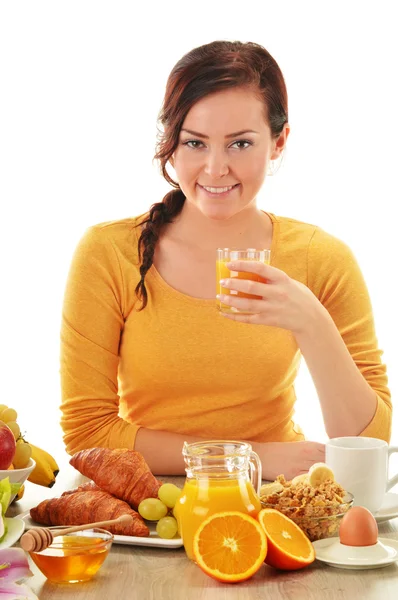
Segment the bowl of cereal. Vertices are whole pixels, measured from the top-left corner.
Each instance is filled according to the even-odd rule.
[[[300,527],[311,541],[327,538],[338,534],[341,520],[353,504],[353,495],[346,491],[334,481],[328,480],[314,487],[305,479],[298,482],[288,481],[281,474],[274,483],[262,486],[261,499],[262,508],[271,508],[282,512]]]

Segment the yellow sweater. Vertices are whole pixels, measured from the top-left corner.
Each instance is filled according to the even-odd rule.
[[[209,439],[243,439],[261,442],[302,440],[304,436],[293,420],[295,397],[294,384],[300,360],[300,354],[293,333],[283,329],[238,323],[219,317],[215,300],[194,298],[172,289],[152,266],[146,277],[149,304],[141,312],[134,290],[139,280],[137,244],[139,231],[135,226],[141,217],[100,224],[89,229],[77,247],[72,263],[65,293],[61,339],[62,426],[68,453],[95,446],[133,448],[138,427],[197,436]],[[273,223],[271,264],[309,287],[331,314],[356,364],[377,395],[378,404],[374,419],[361,434],[390,441],[391,405],[385,368],[377,344],[370,301],[360,270],[350,250],[340,241],[317,227],[291,219],[269,215]]]

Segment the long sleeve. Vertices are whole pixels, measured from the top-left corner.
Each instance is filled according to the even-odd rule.
[[[352,252],[344,243],[320,230],[316,229],[309,246],[308,265],[308,278],[309,286],[331,315],[354,361],[361,373],[377,396],[377,408],[372,420],[360,435],[379,438],[389,442],[391,434],[392,408],[390,392],[387,386],[386,366],[381,361],[382,352],[378,347],[371,303],[365,282],[357,262]]]
[[[67,451],[72,454],[82,449],[98,446],[112,448],[133,448],[138,426],[127,422],[119,417],[118,375],[119,347],[124,324],[123,305],[124,294],[122,273],[116,251],[105,227],[97,226],[89,229],[80,241],[73,258],[65,291],[61,333],[61,363],[62,413],[61,422]]]

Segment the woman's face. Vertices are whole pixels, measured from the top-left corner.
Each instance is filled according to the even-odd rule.
[[[238,87],[210,95],[200,100],[191,108],[184,121],[180,135],[178,146],[171,161],[176,173],[180,186],[188,201],[192,203],[206,216],[213,219],[227,220],[250,206],[255,206],[256,197],[264,181],[269,161],[278,158],[286,142],[289,131],[287,124],[278,139],[272,138],[270,129],[265,119],[263,103],[250,91]]]

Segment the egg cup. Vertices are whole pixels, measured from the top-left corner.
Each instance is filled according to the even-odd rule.
[[[326,539],[313,542],[317,560],[326,564],[332,567],[355,570],[380,568],[390,565],[398,560],[398,541],[387,538],[379,538],[376,544],[369,546],[350,546],[344,545],[337,539]]]

